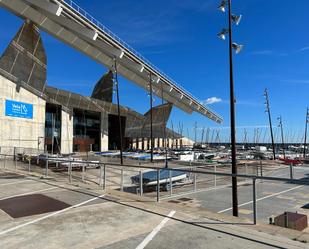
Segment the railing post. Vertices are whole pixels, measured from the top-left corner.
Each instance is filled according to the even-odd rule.
[[[216,176],[217,170],[217,166],[215,163],[214,168],[214,174],[215,172],[214,179],[214,185],[216,189],[217,186],[217,174]]]
[[[103,169],[101,164],[100,166],[100,171],[99,182],[99,186],[102,187],[103,187]]]
[[[56,168],[58,168],[58,162],[59,164],[58,159],[58,154],[57,152],[57,156],[56,161],[57,159],[56,164]]]
[[[107,180],[106,171],[106,164],[104,164],[103,167],[104,179],[103,184],[103,188],[105,191],[106,187],[106,178]]]
[[[263,177],[263,164],[261,160],[260,163],[260,176]],[[262,179],[261,178],[260,182],[264,181]]]
[[[83,163],[82,168],[82,182],[85,182],[85,166]]]
[[[120,190],[123,191],[124,179],[124,170],[122,166],[121,171],[121,177]]]
[[[72,162],[70,159],[69,168],[69,183],[72,183]]]
[[[160,169],[157,169],[157,202],[161,201],[160,200]]]
[[[18,157],[14,156],[14,161],[15,167],[15,171],[17,171],[17,158]],[[15,148],[15,147],[14,146],[14,148]]]
[[[290,179],[291,179],[295,178],[293,176],[293,164],[290,164]]]
[[[4,164],[4,169],[6,169],[6,155],[4,155],[4,161],[3,166]]]
[[[246,162],[245,165],[245,174],[248,175],[248,167]]]
[[[194,192],[196,192],[197,188],[197,175],[198,174],[194,173]]]
[[[48,154],[46,154],[46,161],[45,174],[46,178],[48,175],[48,162],[49,164]]]
[[[252,179],[253,183],[252,185],[253,187],[253,222],[255,226],[257,222],[257,214],[256,199],[256,178],[254,178]]]
[[[143,196],[143,173],[141,170],[139,173],[139,184],[140,196]]]
[[[170,196],[172,196],[173,191],[172,176],[172,172],[173,171],[169,170],[169,180],[170,192]]]

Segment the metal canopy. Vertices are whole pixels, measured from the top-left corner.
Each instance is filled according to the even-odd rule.
[[[162,98],[188,113],[197,112],[207,117],[216,122],[221,123],[223,119],[216,114],[167,76],[115,35],[76,4],[70,0],[50,0],[46,1],[28,0],[0,0],[0,5],[22,18],[31,20],[41,29],[85,54],[99,63],[111,69],[113,68],[114,60],[117,60],[117,69],[118,73],[148,91],[149,79],[149,74],[154,82],[153,87],[154,92],[158,97]]]

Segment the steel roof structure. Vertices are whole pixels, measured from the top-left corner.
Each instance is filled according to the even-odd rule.
[[[164,99],[186,112],[190,114],[196,112],[205,116],[218,123],[222,123],[222,118],[198,100],[191,94],[171,79],[114,34],[98,21],[81,8],[71,0],[47,0],[43,1],[31,0],[0,0],[0,5],[22,18],[30,20],[35,23],[37,27],[45,31],[60,40],[88,56],[99,63],[112,70],[116,64],[118,73],[148,91],[149,83],[152,79],[154,93],[159,97]]]

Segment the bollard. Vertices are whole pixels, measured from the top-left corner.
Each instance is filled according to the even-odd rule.
[[[160,200],[160,171],[161,170],[157,169],[157,202],[161,201]]]
[[[28,162],[28,171],[30,174],[31,170],[31,159],[29,157]]]
[[[216,173],[217,171],[217,167],[215,163],[214,168],[214,173],[215,171],[214,180],[214,186],[216,189],[217,185],[217,177]]]
[[[144,172],[140,171],[139,184],[140,196],[143,196],[143,173]]]
[[[122,166],[121,171],[121,177],[120,190],[123,191],[124,179],[124,171]]]
[[[172,196],[173,191],[172,176],[172,172],[173,171],[169,170],[169,178],[170,192],[170,196]]]
[[[290,179],[293,179],[293,164],[290,164]]]
[[[257,221],[257,214],[256,199],[256,178],[251,179],[253,180],[252,187],[253,185],[253,224],[256,225]]]

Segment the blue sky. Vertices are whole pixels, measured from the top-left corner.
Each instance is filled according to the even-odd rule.
[[[226,27],[227,16],[217,10],[218,0],[199,0],[139,1],[121,0],[115,1],[87,0],[76,0],[75,2],[85,9],[186,89],[199,99],[204,101],[212,97],[219,98],[220,102],[208,105],[224,118],[224,123],[220,126],[198,114],[188,115],[175,108],[170,118],[177,130],[179,122],[183,124],[185,134],[194,137],[193,127],[195,120],[200,128],[197,136],[201,136],[201,127],[209,127],[220,131],[220,138],[223,142],[228,139],[229,129],[229,91],[228,42],[219,40],[216,35],[222,28]],[[243,18],[239,26],[234,26],[234,41],[245,45],[243,51],[234,57],[235,90],[237,101],[237,115],[236,124],[238,128],[237,137],[238,141],[243,141],[243,130],[247,128],[249,140],[253,139],[254,129],[259,128],[260,134],[267,137],[267,117],[265,113],[263,91],[266,86],[269,90],[274,126],[278,116],[282,115],[287,138],[301,140],[304,127],[305,111],[309,103],[308,95],[309,91],[309,35],[308,31],[309,16],[309,0],[284,1],[276,0],[251,0],[245,1],[233,0],[233,10],[234,14],[242,14]],[[48,57],[48,83],[53,86],[89,95],[94,85],[107,69],[64,44],[43,33],[43,37]],[[143,113],[148,110],[147,93],[122,77],[120,78],[120,93],[121,103]],[[0,51],[2,52],[22,24],[22,20],[3,9],[0,9],[0,30]],[[155,104],[160,104],[162,100],[156,99]]]

